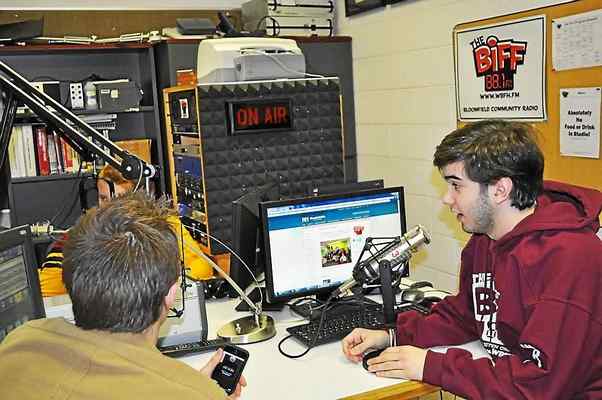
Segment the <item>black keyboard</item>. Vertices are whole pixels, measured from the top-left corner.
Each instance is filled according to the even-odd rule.
[[[193,353],[199,353],[211,351],[224,346],[230,342],[226,339],[220,338],[216,338],[218,339],[204,340],[196,342],[187,343],[175,345],[167,346],[158,346],[158,349],[165,355],[171,357],[178,357],[186,355]]]
[[[354,329],[359,327],[368,328],[382,328],[384,325],[384,319],[381,305],[369,305],[364,310],[358,308],[341,312],[335,309],[336,312],[332,313],[328,311],[325,317],[319,334],[314,344],[316,346],[340,340],[348,334]],[[287,328],[287,331],[296,339],[308,347],[312,345],[320,319],[318,318],[308,323]]]

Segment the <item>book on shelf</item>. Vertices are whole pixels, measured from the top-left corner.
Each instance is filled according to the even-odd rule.
[[[50,175],[50,164],[48,150],[48,143],[46,135],[46,131],[45,126],[38,125],[34,128],[36,144],[36,148],[37,162],[39,171],[38,176],[45,176]]]
[[[54,131],[48,129],[46,125],[34,124],[14,124],[9,147],[9,161],[12,178],[55,175],[60,174],[72,174],[78,172],[81,161],[78,154],[73,150],[69,144]]]

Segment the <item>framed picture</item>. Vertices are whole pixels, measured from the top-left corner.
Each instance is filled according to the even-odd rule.
[[[347,17],[380,7],[384,7],[386,0],[345,0],[345,14]]]

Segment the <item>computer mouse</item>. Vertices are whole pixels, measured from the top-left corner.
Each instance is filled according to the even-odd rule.
[[[412,303],[417,303],[424,299],[424,292],[420,290],[416,289],[406,289],[402,291],[401,296],[401,300],[403,304],[403,302]]]
[[[363,356],[362,364],[365,370],[368,370],[368,363],[367,365],[368,360],[369,360],[380,355],[385,349],[384,348],[382,349],[375,350],[367,353]]]
[[[433,287],[432,283],[427,281],[417,281],[410,285],[409,289],[417,289],[425,287]]]

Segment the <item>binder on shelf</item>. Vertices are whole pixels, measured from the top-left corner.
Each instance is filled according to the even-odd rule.
[[[26,176],[26,172],[24,156],[24,150],[22,142],[23,141],[22,134],[22,127],[18,125],[13,126],[12,134],[9,145],[9,159],[11,170],[11,177],[14,178],[22,177]]]
[[[62,156],[63,160],[64,172],[67,173],[73,173],[73,162],[72,155],[70,151],[70,147],[65,140],[61,137],[59,139],[61,144]]]
[[[64,168],[62,152],[60,137],[58,135],[55,131],[52,131],[52,137],[54,145],[55,154],[57,162],[57,172],[58,174],[62,174],[65,172]]]
[[[48,146],[46,130],[44,126],[40,125],[35,127],[34,131],[35,135],[36,147],[36,157],[39,174],[37,175],[44,176],[50,175],[50,164],[48,152]]]
[[[32,125],[26,124],[21,126],[22,143],[23,147],[25,166],[25,176],[37,176],[36,162],[35,153],[35,142],[33,136],[33,132]]]

